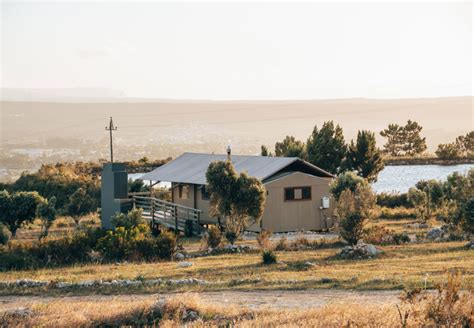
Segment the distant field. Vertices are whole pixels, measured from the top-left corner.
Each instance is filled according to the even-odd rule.
[[[57,139],[53,146],[49,141],[43,147],[71,147],[71,139],[88,140],[96,142],[106,150],[108,137],[104,129],[111,115],[119,129],[116,135],[118,160],[123,154],[119,147],[142,145],[150,147],[167,146],[158,150],[161,156],[173,155],[184,150],[193,151],[210,151],[223,152],[225,145],[231,143],[237,153],[257,153],[261,143],[272,145],[287,134],[306,140],[315,124],[320,126],[324,121],[333,120],[341,124],[348,139],[353,138],[359,129],[366,129],[378,132],[391,123],[404,123],[408,119],[416,120],[424,127],[423,134],[427,139],[429,150],[433,151],[438,144],[450,141],[473,128],[473,97],[453,97],[447,98],[407,99],[391,100],[356,99],[297,101],[239,101],[233,102],[187,101],[133,100],[129,102],[111,103],[58,103],[36,102],[1,102],[1,134],[3,143],[36,143],[50,139]],[[382,139],[378,136],[380,144]]]

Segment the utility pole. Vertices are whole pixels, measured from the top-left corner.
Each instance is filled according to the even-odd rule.
[[[110,135],[110,147],[111,163],[113,163],[113,147],[112,136],[112,132],[117,130],[117,127],[114,127],[112,117],[110,117],[109,127],[105,127],[106,130],[109,131]]]

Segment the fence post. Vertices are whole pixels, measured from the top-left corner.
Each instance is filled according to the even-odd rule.
[[[154,202],[153,198],[150,197],[151,209],[151,219],[153,223],[155,223],[154,216]]]
[[[175,234],[178,234],[179,233],[178,228],[178,212],[177,207],[178,206],[174,205],[173,208],[175,220]]]
[[[199,210],[197,213],[197,229],[196,229],[198,236],[199,234],[201,229],[200,220],[200,216],[201,212]]]

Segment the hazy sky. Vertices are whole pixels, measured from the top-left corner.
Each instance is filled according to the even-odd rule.
[[[50,88],[97,87],[121,90],[133,97],[192,99],[304,99],[358,97],[386,98],[472,95],[473,59],[472,3],[374,4],[312,3],[308,4],[282,3],[222,3],[29,3],[2,2],[1,86],[17,88]]]

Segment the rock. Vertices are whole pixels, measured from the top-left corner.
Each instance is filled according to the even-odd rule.
[[[373,256],[377,255],[378,252],[375,246],[370,244],[368,245],[366,245],[366,247],[368,254],[372,255]]]
[[[194,263],[190,262],[182,261],[184,262],[179,262],[178,265],[178,267],[183,268],[185,268],[193,266],[193,264]]]
[[[183,321],[188,322],[195,321],[199,319],[199,316],[197,312],[192,310],[185,310],[185,312],[183,316]]]
[[[182,261],[186,258],[185,257],[182,253],[177,253],[175,256],[176,260],[181,261]]]
[[[443,237],[444,233],[444,232],[439,226],[428,231],[426,237],[431,240],[439,240]]]
[[[474,240],[473,241],[469,241],[466,245],[465,243],[465,248],[472,249],[474,249]]]

